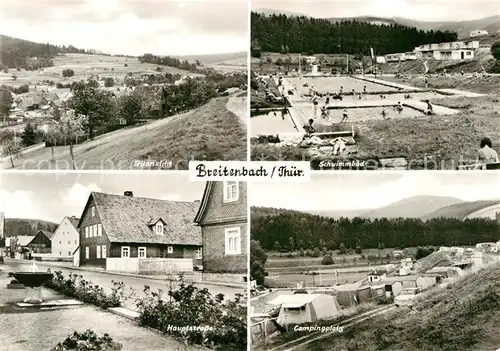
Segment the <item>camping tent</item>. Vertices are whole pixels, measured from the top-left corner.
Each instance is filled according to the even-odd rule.
[[[332,318],[341,315],[341,308],[335,297],[335,296],[323,294],[295,294],[293,295],[279,295],[273,300],[269,302],[269,304],[276,305],[281,305],[277,322],[282,325],[292,324],[299,324],[316,321],[316,320]]]

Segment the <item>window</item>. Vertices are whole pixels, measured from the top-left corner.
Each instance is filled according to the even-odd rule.
[[[130,256],[130,247],[122,246],[121,249],[121,257],[124,258],[129,258]]]
[[[85,238],[88,238],[89,236],[89,227],[85,227]]]
[[[102,247],[102,253],[101,251],[102,258],[106,258],[106,247],[104,244]]]
[[[74,244],[77,244],[77,240],[76,241],[75,239]]]
[[[91,239],[94,235],[93,236],[94,233],[93,232],[94,226],[91,226],[89,229],[89,236]]]
[[[59,241],[60,246],[62,243],[62,241]]]
[[[227,228],[225,231],[225,254],[228,255],[234,255],[241,254],[241,247],[240,228]]]
[[[141,258],[146,258],[146,247],[139,247],[138,250],[138,257]]]
[[[86,247],[85,250],[86,254],[85,252],[86,259],[89,259],[89,255],[90,257],[89,252],[89,247]]]
[[[234,181],[226,181],[228,182],[224,182],[224,202],[230,202],[237,201],[239,197],[239,186],[238,182]]]
[[[101,236],[102,234],[102,224],[97,224],[97,236]]]
[[[167,253],[171,254],[172,252],[173,254],[173,246],[168,246],[167,251]]]
[[[99,260],[101,257],[101,246],[98,245],[96,248],[96,255]]]
[[[62,256],[62,252],[60,250],[59,255],[60,256]]]
[[[71,241],[68,241],[68,244],[71,244]]]
[[[71,251],[68,251],[68,256],[72,256],[72,255]]]
[[[162,235],[164,232],[164,230],[163,223],[159,221],[159,223],[158,221],[155,227],[155,230],[156,234]]]
[[[201,247],[197,249],[196,252],[196,259],[202,259],[202,249]]]
[[[91,216],[94,217],[95,215],[95,208],[93,205],[91,208]]]

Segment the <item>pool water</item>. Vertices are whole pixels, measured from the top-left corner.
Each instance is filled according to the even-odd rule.
[[[329,109],[329,118],[321,118],[319,114],[315,117],[312,115],[313,111],[310,106],[304,105],[306,106],[295,106],[295,110],[300,111],[299,113],[306,119],[312,118],[319,123],[339,123],[342,119],[344,113],[347,113],[348,117],[347,122],[361,122],[371,120],[395,119],[420,117],[425,116],[425,114],[412,108],[404,106],[401,112],[396,111],[393,107],[367,107],[359,108],[337,109]],[[382,113],[385,109],[386,116],[384,119]]]
[[[297,131],[294,127],[293,122],[289,115],[285,115],[283,120],[282,111],[271,111],[270,113],[258,115],[251,117],[250,122],[250,131],[251,137],[255,137],[261,135],[275,135],[279,133],[288,133]]]

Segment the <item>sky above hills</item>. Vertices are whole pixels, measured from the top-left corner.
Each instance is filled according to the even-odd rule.
[[[331,210],[352,210],[380,208],[409,197],[424,195],[453,197],[466,201],[489,200],[500,199],[500,177],[496,172],[488,173],[432,173],[422,172],[382,173],[347,172],[332,174],[313,174],[309,183],[257,183],[249,185],[250,206],[260,206],[310,211]]]
[[[300,13],[314,17],[322,18],[337,17],[348,17],[371,16],[388,18],[399,17],[422,21],[460,21],[478,19],[491,16],[500,15],[500,8],[498,0],[461,0],[457,1],[451,0],[415,0],[354,0],[350,1],[344,0],[319,1],[315,0],[286,0],[276,1],[252,0],[252,9],[267,9],[280,10]]]
[[[120,173],[102,173],[58,174],[40,173],[36,174],[22,173],[0,173],[0,212],[4,212],[7,218],[25,218],[46,220],[59,223],[64,216],[80,216],[90,193],[94,191],[112,194],[123,195],[124,191],[132,191],[134,196],[175,201],[190,201],[201,200],[205,186],[205,182],[189,182],[188,174],[174,173],[166,174],[162,172],[152,171],[154,172]]]
[[[147,53],[162,55],[194,55],[248,51],[248,4],[246,0],[221,0],[213,1],[177,0],[165,1],[151,0],[131,1],[109,0],[66,1],[20,0],[0,0],[0,34],[11,36],[32,41],[60,45],[72,45],[79,48],[92,49],[118,54],[140,55]]]

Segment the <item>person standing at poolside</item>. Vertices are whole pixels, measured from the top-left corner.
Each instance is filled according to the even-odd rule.
[[[497,152],[493,149],[492,148],[492,144],[490,139],[486,137],[481,140],[480,145],[480,149],[478,152],[478,163],[483,164],[485,164],[500,163],[499,157]]]
[[[319,102],[318,98],[316,94],[314,94],[312,99],[313,107],[313,118],[317,117],[318,110],[318,106]]]
[[[347,111],[345,108],[343,111],[343,116],[340,122],[341,123],[345,122],[346,120],[347,122],[348,116]]]

